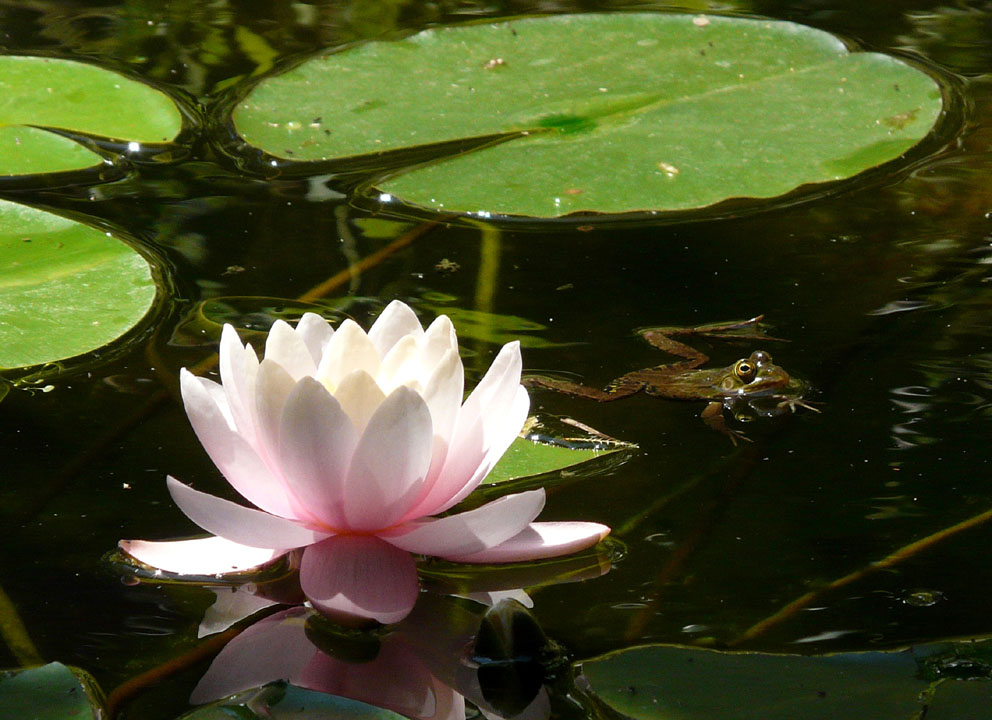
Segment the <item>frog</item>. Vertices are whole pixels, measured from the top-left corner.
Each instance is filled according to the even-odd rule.
[[[654,347],[684,359],[631,372],[613,380],[603,389],[540,375],[528,375],[521,379],[525,387],[541,388],[602,402],[618,400],[640,393],[665,399],[708,402],[700,416],[706,425],[728,437],[735,446],[741,441],[751,441],[743,432],[728,426],[723,413],[730,412],[739,420],[775,416],[802,408],[816,412],[820,411],[802,399],[808,386],[773,362],[771,354],[764,350],[756,350],[725,368],[700,368],[710,360],[705,353],[674,338],[682,336],[786,342],[764,333],[760,326],[764,316],[758,315],[747,320],[712,323],[688,327],[658,327],[640,328],[634,332]]]

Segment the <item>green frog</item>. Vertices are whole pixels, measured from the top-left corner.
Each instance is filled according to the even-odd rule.
[[[757,350],[728,367],[715,369],[698,369],[709,360],[708,355],[672,337],[690,335],[702,337],[783,341],[764,334],[758,325],[764,317],[760,315],[745,321],[715,323],[691,327],[661,327],[641,329],[637,332],[653,346],[686,360],[633,371],[618,378],[602,389],[542,376],[529,376],[522,379],[524,386],[543,388],[603,402],[628,397],[639,392],[667,399],[709,401],[700,416],[708,426],[724,434],[736,445],[739,440],[749,440],[742,432],[727,427],[723,411],[730,410],[739,421],[756,416],[771,417],[800,407],[820,412],[803,400],[804,384],[773,363],[771,355],[763,350]]]

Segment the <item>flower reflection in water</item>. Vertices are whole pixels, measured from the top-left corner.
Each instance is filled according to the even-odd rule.
[[[343,624],[398,623],[414,608],[419,588],[414,554],[470,563],[509,563],[559,556],[589,547],[605,537],[609,528],[592,522],[533,522],[544,506],[544,489],[514,493],[467,511],[436,518],[467,497],[481,482],[520,431],[530,404],[520,381],[521,360],[518,342],[504,346],[472,394],[463,402],[463,369],[451,320],[442,315],[425,330],[410,307],[396,300],[384,310],[367,334],[350,319],[334,330],[319,315],[305,314],[295,329],[280,320],[272,326],[261,362],[251,347],[242,344],[232,326],[224,326],[220,349],[221,385],[183,370],[181,387],[186,410],[198,438],[231,485],[258,510],[201,492],[169,477],[168,490],[185,515],[216,537],[174,542],[121,541],[121,549],[144,563],[167,571],[196,575],[221,574],[248,569],[300,549],[300,584],[309,602],[323,614]]]
[[[515,599],[505,597],[491,604],[425,591],[411,613],[398,624],[377,630],[346,630],[304,606],[291,607],[264,618],[238,635],[220,652],[193,691],[190,701],[196,704],[215,702],[224,706],[266,702],[266,685],[282,680],[295,687],[360,701],[416,719],[452,720],[464,718],[466,698],[490,717],[541,720],[551,715],[552,704],[544,684],[547,668],[563,662],[555,644],[547,639],[529,612]],[[587,579],[604,573],[611,567],[605,556],[586,556],[524,570],[512,569],[487,578],[485,573],[460,581],[474,597],[486,597],[485,586],[501,595],[513,595],[529,601],[523,590],[510,590],[505,583],[523,579],[547,583]]]

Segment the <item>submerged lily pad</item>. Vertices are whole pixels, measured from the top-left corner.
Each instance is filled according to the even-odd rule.
[[[103,165],[103,156],[62,135],[58,131],[91,135],[122,143],[157,144],[171,142],[182,128],[182,115],[174,102],[165,94],[145,84],[108,70],[84,63],[63,59],[28,56],[0,56],[0,177],[80,170]]]
[[[133,248],[106,232],[52,213],[16,203],[0,200],[0,369],[27,367],[69,358],[98,349],[118,338],[139,323],[151,308],[155,298],[156,288],[149,263]]]
[[[771,198],[805,185],[843,179],[900,156],[927,136],[942,111],[942,90],[930,76],[898,59],[877,53],[852,52],[833,35],[789,22],[680,14],[606,14],[541,17],[433,28],[400,40],[370,42],[313,58],[280,75],[261,81],[233,110],[233,125],[240,137],[272,156],[294,162],[326,161],[436,145],[449,155],[404,169],[373,184],[385,203],[392,199],[443,212],[552,217],[581,212],[612,213],[684,210],[709,206],[730,198]],[[424,153],[415,153],[410,163],[421,163]]]

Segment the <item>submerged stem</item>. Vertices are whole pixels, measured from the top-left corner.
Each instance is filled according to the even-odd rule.
[[[15,605],[0,587],[0,635],[18,662],[24,667],[43,664],[44,660],[32,641],[26,628],[20,618]]]
[[[823,593],[845,586],[861,579],[874,572],[890,568],[902,561],[914,556],[947,538],[986,522],[992,518],[992,508],[904,546],[882,559],[809,592],[792,601],[775,613],[753,625],[729,643],[732,647],[761,635],[771,628],[785,621],[810,604]]]

